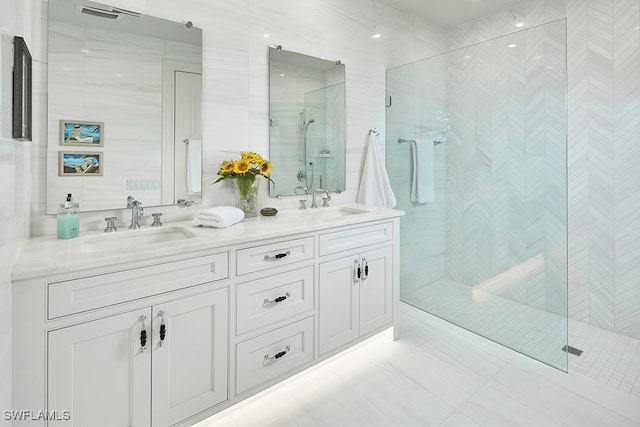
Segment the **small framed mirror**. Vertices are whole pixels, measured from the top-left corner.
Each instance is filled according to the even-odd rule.
[[[332,61],[283,50],[279,47],[269,47],[270,93],[269,123],[270,159],[274,165],[271,175],[270,196],[275,197],[300,194],[322,188],[334,193],[345,190],[346,174],[346,154],[345,143],[346,135],[345,100],[345,65],[338,61]]]
[[[13,139],[26,140],[32,140],[32,57],[23,38],[16,35],[14,38],[14,57],[13,80],[13,112],[12,135]]]

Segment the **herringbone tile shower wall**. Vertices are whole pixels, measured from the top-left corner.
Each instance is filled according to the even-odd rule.
[[[563,18],[567,19],[568,121],[567,125],[569,316],[574,319],[640,339],[640,0],[528,0],[512,8],[451,29],[449,35],[451,49],[512,33],[516,44],[521,21],[529,28]],[[478,139],[478,160],[489,148],[498,175],[506,174],[510,192],[520,191],[525,182],[529,188],[544,189],[544,193],[526,191],[519,200],[505,204],[505,199],[493,199],[493,209],[501,211],[507,220],[511,210],[526,209],[530,219],[526,223],[513,224],[487,214],[486,207],[463,200],[450,200],[452,204],[465,202],[478,218],[477,228],[495,228],[495,239],[509,239],[509,262],[529,258],[544,241],[546,266],[542,275],[527,275],[520,284],[511,290],[513,298],[557,312],[552,303],[554,274],[561,280],[563,259],[554,256],[553,248],[562,245],[562,211],[553,201],[563,190],[553,176],[531,176],[531,172],[548,166],[545,158],[563,154],[555,152],[555,146],[538,147],[540,133],[556,138],[563,132],[548,100],[550,86],[537,86],[536,73],[549,73],[555,57],[561,62],[562,54],[547,35],[539,39],[527,38],[525,51],[527,67],[524,87],[513,86],[502,90],[521,91],[534,98],[524,106],[514,102],[492,106],[500,114],[509,114],[510,120],[504,124],[493,124],[492,135],[515,135],[507,153],[496,151],[495,144],[488,145],[483,138]],[[489,269],[488,257],[500,259],[495,248],[480,255],[475,247],[456,248],[452,241],[452,262],[461,261],[465,271],[449,268],[453,277],[475,271],[479,280]],[[484,78],[496,79],[503,73],[518,72],[509,68],[511,51],[493,56],[490,68],[475,60],[475,72],[479,73],[474,90],[482,90]],[[480,168],[475,167],[474,188],[467,188],[468,192],[481,195],[486,183]],[[454,75],[451,82],[464,91],[470,83],[461,75]],[[542,130],[529,119],[545,114],[547,122]],[[547,231],[543,238],[536,218],[543,214],[543,208]],[[536,51],[543,51],[547,61],[539,67],[535,66]],[[537,154],[518,163],[522,149]],[[502,171],[500,161],[509,155],[509,169]],[[502,268],[493,261],[492,269]],[[452,150],[461,149],[452,143]],[[520,76],[512,75],[516,83]],[[522,138],[515,142],[518,132]]]
[[[449,180],[449,211],[452,222],[449,233],[450,274],[453,280],[482,288],[527,305],[561,314],[566,313],[566,260],[557,256],[566,253],[566,213],[565,110],[566,102],[565,79],[565,22],[556,22],[453,51],[449,55],[447,104],[451,114],[451,135],[447,163],[450,167]],[[473,41],[474,33],[492,34],[489,26],[472,25],[457,34],[467,41]]]

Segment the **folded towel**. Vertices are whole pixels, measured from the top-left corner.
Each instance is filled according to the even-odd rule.
[[[417,203],[425,203],[435,201],[434,169],[433,152],[433,145],[432,141],[422,140],[411,142],[412,160],[412,169],[411,184],[410,201]]]
[[[389,181],[389,178],[375,136],[370,133],[368,139],[364,165],[357,197],[356,202],[378,207],[393,208],[396,204],[396,199]]]
[[[187,145],[187,178],[188,194],[194,194],[201,193],[201,140],[191,139]]]
[[[197,216],[192,222],[192,226],[205,226],[217,228],[225,228],[244,220],[244,212],[240,209],[230,206],[221,206],[199,211]]]

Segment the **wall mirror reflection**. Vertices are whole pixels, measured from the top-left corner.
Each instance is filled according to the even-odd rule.
[[[269,96],[270,100],[270,159],[274,166],[271,176],[273,182],[270,186],[270,193],[272,197],[300,194],[320,188],[333,192],[344,190],[346,178],[345,131],[346,127],[345,112],[345,65],[337,61],[332,61],[283,50],[279,47],[270,47],[269,52],[270,90]]]
[[[202,31],[189,23],[179,23],[87,1],[77,0],[49,0],[48,29],[48,128],[47,163],[47,213],[55,213],[66,194],[71,192],[83,211],[126,208],[126,198],[130,195],[148,206],[173,205],[180,199],[199,201],[201,192],[201,103]],[[75,159],[89,159],[99,165],[71,164]],[[100,173],[83,173],[98,168]],[[76,172],[60,174],[60,170]]]

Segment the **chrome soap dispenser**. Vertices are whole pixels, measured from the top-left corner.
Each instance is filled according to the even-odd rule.
[[[63,204],[61,204],[58,210],[57,221],[57,235],[58,239],[69,239],[78,237],[79,233],[79,204],[73,202],[72,194],[68,192],[66,200]]]

